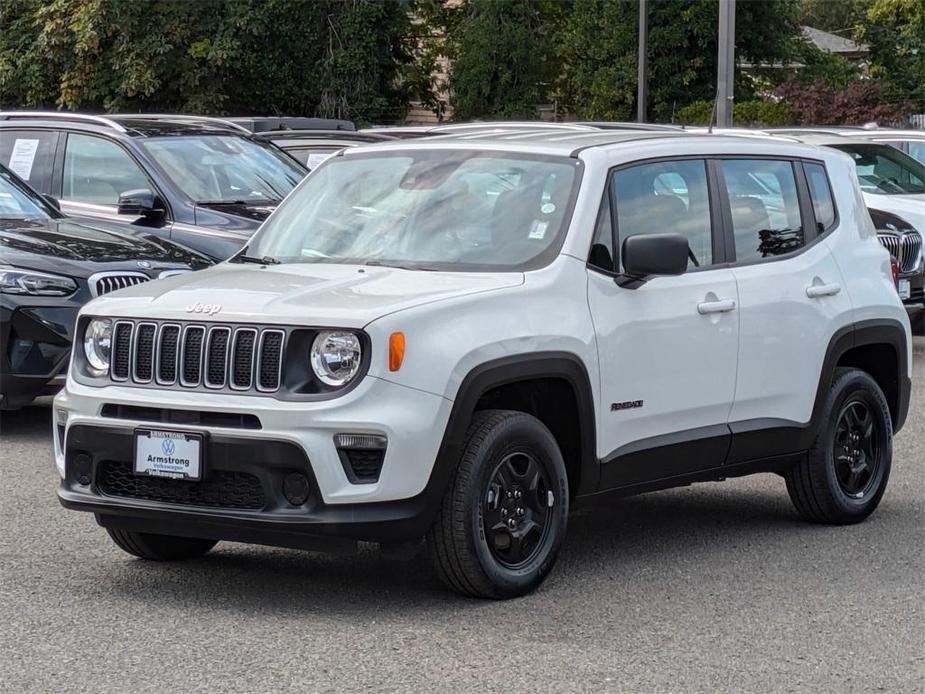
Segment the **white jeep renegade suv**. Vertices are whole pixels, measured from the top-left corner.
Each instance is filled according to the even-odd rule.
[[[459,593],[495,598],[523,595],[550,572],[564,538],[570,503],[601,492],[628,494],[760,472],[781,474],[797,510],[810,521],[856,523],[876,509],[888,481],[892,438],[908,410],[911,362],[909,324],[856,181],[853,162],[841,152],[797,143],[661,132],[500,131],[380,144],[347,150],[316,169],[276,211],[239,256],[213,269],[130,288],[95,300],[81,311],[67,386],[55,403],[55,446],[62,505],[93,513],[119,547],[146,560],[173,560],[200,556],[221,540],[332,550],[361,540],[406,547],[426,538],[440,577]]]

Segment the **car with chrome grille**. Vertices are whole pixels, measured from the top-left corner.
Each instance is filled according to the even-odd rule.
[[[93,514],[117,546],[144,561],[171,561],[201,556],[221,540],[340,551],[368,541],[407,556],[425,544],[436,573],[453,591],[482,598],[509,598],[535,589],[550,572],[564,541],[570,508],[600,494],[619,496],[761,472],[778,473],[798,513],[814,523],[853,524],[872,514],[886,490],[894,440],[908,413],[912,349],[908,316],[897,294],[889,254],[878,240],[848,155],[831,149],[777,139],[700,135],[671,130],[629,131],[538,127],[476,130],[347,148],[325,160],[287,197],[240,253],[215,267],[102,296],[82,309],[67,385],[54,404],[54,452],[64,507]]]
[[[31,403],[37,396],[55,394],[63,384],[70,355],[75,321],[80,307],[92,298],[154,279],[183,273],[213,264],[206,257],[169,241],[144,234],[128,225],[64,216],[50,200],[46,200],[7,168],[0,164],[0,409],[15,409]]]

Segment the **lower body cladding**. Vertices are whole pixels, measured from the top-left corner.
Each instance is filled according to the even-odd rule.
[[[184,408],[176,392],[116,387],[101,389],[72,384],[55,402],[55,440],[57,465],[62,478],[58,497],[65,507],[94,513],[103,527],[139,532],[331,551],[350,551],[359,540],[389,545],[416,540],[424,536],[440,503],[444,481],[436,479],[434,464],[452,403],[445,399],[367,376],[364,383],[341,398],[319,402],[286,402],[249,396],[196,395],[195,410]],[[198,481],[135,474],[135,437],[138,430],[188,433],[201,436],[200,455],[201,476]],[[145,394],[143,407],[137,396]]]
[[[0,393],[0,409],[15,409],[30,404],[36,397],[56,394],[64,384],[70,353],[73,327],[79,306],[20,306],[0,304]]]

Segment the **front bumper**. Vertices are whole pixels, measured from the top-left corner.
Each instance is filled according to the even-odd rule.
[[[334,545],[360,540],[387,543],[418,539],[425,533],[439,505],[448,477],[435,465],[452,403],[444,398],[367,376],[358,387],[341,398],[320,402],[285,402],[269,398],[144,389],[144,412],[137,418],[113,417],[113,405],[138,406],[139,389],[128,387],[87,388],[71,380],[55,402],[55,454],[62,481],[58,495],[65,508],[93,512],[102,525],[146,532],[304,548],[335,549]],[[140,493],[132,476],[133,433],[136,428],[156,428],[205,434],[203,483],[173,481],[165,494]],[[369,433],[387,437],[388,442],[377,482],[364,484],[351,482],[333,441],[335,433]],[[260,428],[181,424],[175,419],[154,420],[155,413],[181,410],[201,413],[248,415]],[[243,476],[260,489],[258,504],[236,505],[236,490],[226,485]],[[309,493],[304,503],[291,504],[285,490],[286,478],[294,473],[307,477]],[[202,485],[192,499],[184,498],[183,485]],[[110,482],[117,465],[122,472],[121,483]],[[90,470],[85,459],[75,462],[78,455],[90,456]]]
[[[14,409],[27,405],[38,396],[54,394],[63,386],[71,350],[74,326],[80,303],[70,299],[61,299],[49,306],[48,299],[4,296],[0,304],[0,409]]]

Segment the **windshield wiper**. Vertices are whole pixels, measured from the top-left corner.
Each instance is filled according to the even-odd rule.
[[[281,264],[281,261],[271,256],[256,257],[245,255],[237,255],[230,259],[229,262],[237,262],[258,264],[265,265],[270,265]]]
[[[372,266],[389,267],[408,270],[427,271],[435,271],[434,268],[415,264],[395,262],[386,262],[379,260],[370,260],[363,263],[367,266]]]
[[[279,204],[282,200],[266,198],[268,199],[250,200],[201,200],[195,201],[198,205],[221,206],[273,206]]]

